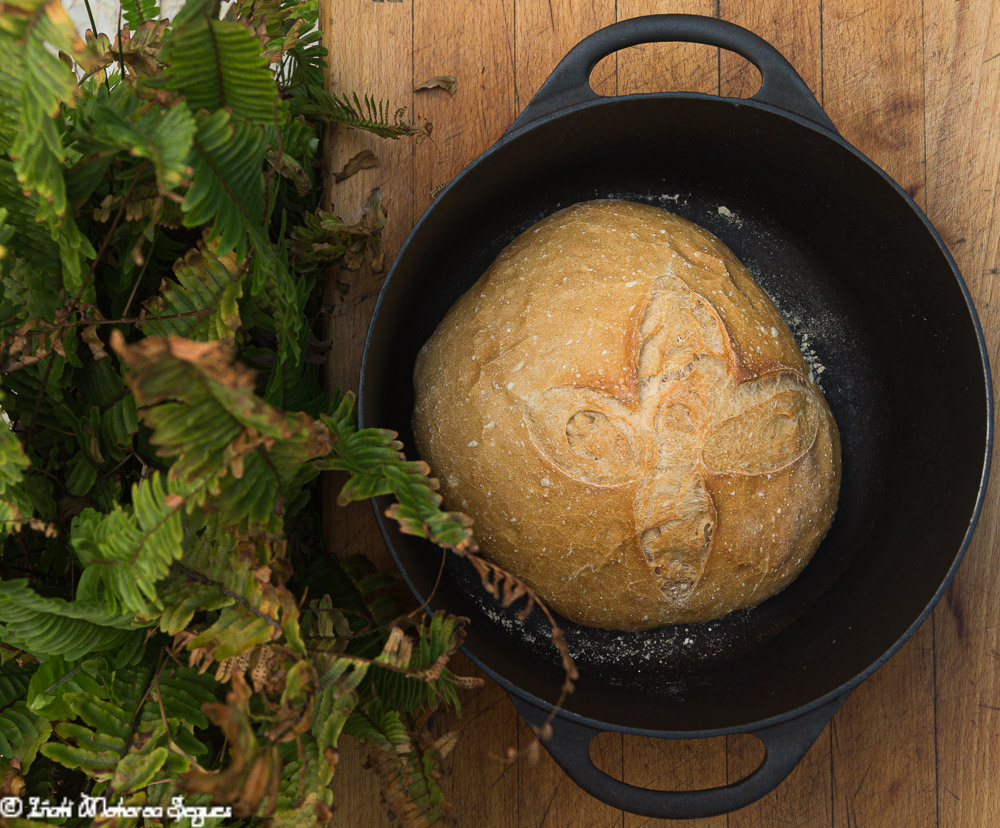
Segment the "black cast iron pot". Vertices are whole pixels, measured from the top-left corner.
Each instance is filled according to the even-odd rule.
[[[506,134],[439,194],[404,245],[381,291],[366,343],[359,407],[363,424],[394,428],[411,448],[412,374],[416,353],[448,309],[518,233],[559,208],[592,198],[623,198],[660,205],[710,228],[737,254],[776,302],[821,372],[819,378],[841,431],[843,450],[842,490],[835,521],[812,562],[788,589],[761,605],[706,624],[624,633],[563,624],[581,675],[545,746],[570,777],[591,794],[614,807],[655,817],[703,817],[740,808],[770,791],[792,770],[849,692],[888,659],[926,618],[953,576],[971,537],[985,490],[993,423],[990,373],[982,333],[966,287],[943,242],[910,197],[879,168],[840,137],[795,70],[766,42],[743,28],[711,18],[666,14],[623,21],[595,33],[571,50]],[[471,618],[465,652],[505,689],[529,723],[540,723],[557,701],[562,675],[544,623],[533,616],[523,624],[485,595],[467,564],[452,556],[430,606]],[[608,730],[672,739],[749,732],[763,739],[767,755],[755,773],[732,785],[700,791],[654,791],[629,786],[594,767],[587,750],[595,734]],[[627,46],[658,41],[700,42],[735,51],[760,69],[763,86],[750,100],[686,93],[599,97],[589,88],[589,74],[601,58]],[[382,529],[405,579],[421,601],[432,591],[442,552],[380,518],[387,502],[375,502]]]

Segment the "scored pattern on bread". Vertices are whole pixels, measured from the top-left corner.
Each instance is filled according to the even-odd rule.
[[[440,478],[446,503],[471,514],[482,551],[526,581],[557,611],[579,623],[623,629],[705,621],[764,600],[787,586],[808,562],[832,520],[839,488],[839,439],[832,416],[779,312],[735,256],[707,230],[660,209],[618,200],[580,203],[542,220],[508,245],[481,279],[454,305],[417,358],[414,427],[418,450]]]
[[[727,368],[724,329],[718,317],[707,310],[704,300],[671,275],[656,278],[640,329],[642,340],[638,359],[639,402],[634,406],[591,387],[557,386],[530,394],[524,399],[524,418],[535,447],[575,480],[606,486],[636,484],[635,518],[643,553],[668,600],[683,601],[703,577],[716,520],[716,507],[706,485],[707,474],[768,475],[796,461],[813,446],[819,427],[819,407],[815,393],[796,372],[789,371],[735,384]]]

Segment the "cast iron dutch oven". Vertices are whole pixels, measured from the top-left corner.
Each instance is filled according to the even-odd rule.
[[[810,356],[841,431],[843,450],[842,490],[834,523],[812,562],[790,588],[761,605],[709,623],[624,633],[564,624],[581,676],[544,745],[569,776],[599,800],[634,813],[671,818],[715,815],[742,807],[770,791],[793,769],[850,691],[886,661],[926,618],[955,573],[977,520],[986,485],[992,436],[991,383],[983,337],[967,288],[940,237],[909,196],[878,167],[844,140],[791,66],[772,46],[747,30],[717,19],[666,14],[626,20],[594,33],[568,53],[511,128],[438,196],[403,246],[379,297],[366,344],[359,406],[363,424],[394,428],[411,448],[412,374],[416,353],[448,309],[518,233],[555,210],[586,199],[615,197],[660,205],[710,228],[740,257],[782,310]],[[465,652],[507,691],[528,722],[541,723],[558,698],[562,675],[543,621],[499,610],[464,561],[451,558],[430,606],[471,618]],[[767,753],[758,770],[735,784],[695,792],[637,789],[594,767],[587,750],[596,733],[610,730],[672,739],[750,732],[763,740]],[[763,85],[750,100],[681,93],[600,97],[589,88],[589,74],[601,58],[633,44],[662,41],[699,42],[735,51],[759,68]],[[375,502],[382,529],[405,579],[421,601],[431,592],[441,564],[441,551],[380,518],[387,502]]]

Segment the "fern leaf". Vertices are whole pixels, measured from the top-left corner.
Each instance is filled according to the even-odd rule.
[[[50,50],[49,45],[69,51],[83,51],[83,46],[68,15],[59,3],[46,3],[41,0],[28,0],[21,6],[26,14],[5,16],[4,26],[0,26],[0,44],[19,76],[21,91],[19,128],[10,146],[9,153],[19,183],[25,193],[35,197],[37,206],[36,219],[48,228],[59,248],[67,290],[76,291],[82,286],[81,272],[83,258],[94,256],[94,250],[67,211],[68,204],[63,170],[66,154],[57,120],[62,108],[74,106],[77,83],[72,71]]]
[[[398,711],[386,708],[377,700],[372,702],[367,711],[354,711],[349,720],[344,732],[374,747],[374,766],[381,780],[382,797],[392,815],[403,824],[417,828],[429,828],[442,824],[449,807],[438,780],[442,758],[440,746],[413,739],[410,734],[408,723]]]
[[[201,674],[189,667],[174,665],[158,677],[152,698],[154,705],[148,705],[143,712],[143,722],[151,722],[160,720],[161,716],[157,700],[157,693],[162,699],[165,713],[171,723],[176,722],[176,726],[171,727],[176,737],[179,728],[192,732],[209,727],[209,722],[203,711],[203,706],[216,701],[217,684],[211,677]],[[205,746],[198,747],[199,754],[206,750]]]
[[[352,555],[339,560],[330,556],[316,556],[305,571],[306,583],[322,583],[332,605],[343,611],[353,637],[352,654],[374,657],[381,649],[381,640],[377,635],[370,641],[377,644],[371,652],[364,647],[370,642],[361,634],[368,630],[376,630],[387,627],[396,619],[413,609],[414,605],[412,594],[398,578],[393,578],[377,571],[369,559],[362,555]],[[314,610],[318,624],[324,614]]]
[[[219,257],[234,252],[239,261],[246,256],[249,244],[248,235],[262,236],[261,228],[264,212],[263,164],[265,151],[264,131],[248,122],[235,122],[227,110],[219,110],[210,115],[200,113],[196,116],[197,126],[190,163],[193,170],[193,182],[182,204],[185,226],[196,227],[211,225],[211,236],[217,240]]]
[[[102,432],[107,442],[112,443],[120,449],[126,449],[131,446],[134,435],[138,432],[139,424],[137,411],[134,399],[130,396],[123,396],[118,398],[102,411]]]
[[[332,456],[319,464],[321,468],[348,472],[350,476],[337,499],[340,504],[390,493],[394,494],[398,502],[387,511],[387,515],[399,521],[403,532],[427,538],[441,546],[463,552],[474,546],[470,529],[471,519],[460,513],[440,510],[441,497],[436,493],[437,482],[428,477],[429,469],[425,463],[405,460],[395,434],[387,430],[370,428],[358,431],[353,415],[354,400],[345,394],[331,415],[322,417],[335,438]]]
[[[250,29],[237,22],[198,16],[186,23],[179,23],[170,41],[160,54],[165,66],[162,81],[167,88],[183,97],[193,113],[203,109],[213,113],[226,108],[230,111],[234,120],[262,124],[273,123],[280,106],[276,85],[266,59],[261,54],[261,44]]]
[[[0,146],[9,147],[18,135],[19,129],[19,103],[22,84],[20,61],[16,60],[7,60],[0,63],[0,124]],[[9,44],[8,38],[3,38],[4,44]],[[18,56],[15,52],[11,57]]]
[[[12,57],[18,62],[21,73],[21,122],[19,131],[10,147],[10,154],[19,180],[26,191],[37,192],[43,202],[52,206],[44,212],[53,219],[65,217],[67,205],[65,186],[61,166],[65,159],[65,152],[55,119],[63,105],[72,106],[77,86],[76,79],[68,66],[47,50],[42,27],[33,26],[28,29],[24,43],[4,44],[14,50]],[[41,3],[33,10],[38,22],[44,19],[44,9]]]
[[[316,741],[319,753],[328,761],[316,771],[325,786],[331,781],[338,740],[360,699],[359,688],[368,671],[368,665],[357,663],[345,658],[334,658],[324,667],[319,679],[319,688],[314,701],[311,732]]]
[[[159,18],[159,9],[155,0],[122,0],[121,5],[123,15],[130,29],[134,31],[145,23],[154,21]]]
[[[26,696],[31,679],[37,669],[38,665],[34,663],[29,663],[22,665],[9,661],[0,666],[0,711]]]
[[[0,640],[42,659],[61,656],[71,660],[77,660],[94,651],[112,649],[123,644],[130,636],[131,631],[139,626],[131,616],[126,616],[86,602],[44,597],[31,590],[24,579],[0,581]]]
[[[299,102],[297,111],[310,112],[319,115],[332,123],[336,123],[369,132],[383,138],[396,139],[403,136],[426,136],[430,134],[430,125],[407,121],[402,117],[403,109],[397,110],[390,122],[388,102],[379,101],[368,95],[360,99],[355,92],[352,96],[332,94],[318,88],[312,92],[315,100],[309,103]]]
[[[38,750],[50,737],[51,726],[46,719],[29,709],[27,701],[29,684],[37,665],[31,664],[22,666],[11,661],[0,666],[0,759],[17,760],[22,772],[26,772],[34,760]]]
[[[27,700],[29,709],[51,720],[61,720],[72,719],[74,715],[64,700],[64,694],[71,692],[83,693],[96,698],[107,698],[108,692],[94,677],[103,668],[107,668],[107,663],[102,659],[92,659],[74,664],[61,657],[54,657],[39,666],[32,676],[28,689]]]
[[[198,343],[174,337],[146,339],[129,347],[117,331],[112,336],[112,346],[130,368],[127,380],[139,403],[146,405],[142,416],[153,429],[152,439],[161,456],[174,458],[170,477],[190,487],[202,486],[207,496],[190,500],[217,512],[227,525],[276,529],[281,526],[281,503],[290,498],[317,472],[309,460],[325,455],[331,446],[328,431],[305,415],[281,412],[254,396],[254,373],[233,362],[231,350],[222,342]]]
[[[39,208],[38,197],[25,195],[22,191],[12,163],[0,157],[0,207],[6,210],[5,229],[11,232],[5,244],[7,251],[2,270],[8,273],[15,258],[23,259],[37,271],[48,273],[43,295],[39,298],[46,306],[59,304],[56,296],[59,286],[51,273],[51,262],[59,256],[59,250],[44,225],[38,223],[36,215]],[[41,313],[30,313],[25,318],[51,318]],[[5,294],[9,290],[5,285]]]
[[[295,744],[289,743],[280,747],[284,765],[282,778],[277,798],[277,807],[269,822],[269,828],[313,828],[330,823],[333,813],[331,806],[333,794],[323,770],[329,768],[329,763],[320,757],[316,742],[306,734],[300,737],[301,750],[295,750]]]
[[[385,226],[386,214],[382,208],[380,190],[376,188],[369,197],[360,221],[355,224],[348,224],[332,213],[321,210],[303,216],[303,225],[292,229],[292,251],[297,268],[303,272],[309,272],[326,264],[341,263],[348,270],[358,269],[369,256],[374,270],[379,272],[384,265],[384,250],[381,238],[381,232]]]
[[[170,565],[182,555],[183,518],[180,510],[184,503],[184,497],[169,492],[160,474],[155,473],[132,488],[132,511],[117,507],[106,516],[88,507],[73,521],[71,544],[84,568],[78,587],[78,597],[97,603],[103,601],[109,608],[122,610],[139,615],[148,614],[151,606],[159,608],[155,584],[167,575]]]
[[[97,782],[110,782],[110,790],[122,796],[144,788],[163,774],[182,773],[191,767],[191,755],[179,745],[180,740],[201,754],[208,749],[192,734],[209,723],[199,710],[204,705],[216,701],[210,683],[190,669],[172,665],[159,674],[148,665],[139,665],[112,673],[110,692],[106,698],[96,698],[86,693],[66,692],[63,697],[75,720],[59,722],[54,731],[62,741],[45,744],[41,751],[46,757],[67,767],[81,770]]]
[[[0,537],[6,528],[30,517],[33,511],[29,500],[20,489],[19,485],[22,481],[25,469],[29,466],[29,460],[18,438],[5,422],[0,421]],[[4,398],[0,393],[0,407]]]
[[[304,277],[297,278],[289,267],[285,257],[264,241],[255,229],[252,235],[254,253],[251,264],[250,292],[255,295],[266,294],[273,312],[273,329],[278,341],[278,357],[281,367],[272,374],[272,378],[280,376],[285,362],[295,365],[301,362],[302,344],[308,332],[303,323],[309,283]],[[270,396],[274,383],[271,382],[266,393]]]
[[[162,631],[172,636],[177,634],[188,627],[196,612],[217,610],[231,605],[234,601],[217,582],[209,581],[196,570],[187,567],[182,571],[174,572],[158,585],[158,597],[164,609],[156,619]],[[271,635],[269,630],[264,640],[268,640]],[[190,571],[197,574],[191,575],[185,573]]]
[[[11,256],[2,280],[3,304],[5,311],[21,319],[41,319],[47,321],[53,321],[60,302],[51,272],[39,267],[27,259]]]
[[[460,704],[451,674],[446,665],[464,641],[466,619],[438,612],[426,627],[423,619],[417,629],[416,645],[405,664],[399,665],[407,671],[375,670],[372,677],[377,694],[386,705],[408,714],[415,713],[424,708],[433,708],[442,702],[453,707],[460,713]]]
[[[209,704],[204,707],[204,712],[222,731],[229,749],[230,763],[225,769],[211,772],[192,770],[184,779],[185,792],[211,795],[215,802],[231,805],[233,816],[244,818],[254,815],[265,817],[270,815],[276,807],[282,772],[282,763],[277,744],[261,744],[255,732],[250,712],[250,690],[238,673],[233,678],[233,690],[227,694],[226,703]]]
[[[166,194],[176,189],[187,180],[189,172],[187,163],[193,144],[196,127],[195,118],[187,108],[178,104],[167,107],[136,106],[139,102],[128,84],[121,84],[108,95],[100,93],[88,109],[81,131],[89,132],[85,166],[95,166],[94,155],[125,152],[134,157],[147,159],[152,163],[160,194]],[[78,183],[74,188],[74,197],[88,196],[93,188],[82,188]],[[98,183],[104,175],[92,182]]]
[[[214,661],[241,655],[262,644],[277,640],[283,635],[289,648],[304,653],[304,645],[299,636],[298,610],[294,597],[283,585],[271,583],[269,564],[279,565],[274,558],[248,544],[239,544],[232,534],[215,524],[209,526],[193,540],[181,563],[175,564],[170,574],[158,587],[158,597],[164,608],[157,620],[165,632],[175,634],[189,627],[196,612],[219,609],[218,617],[187,640],[191,663],[205,669]]]
[[[164,280],[157,296],[146,303],[143,330],[149,336],[176,335],[198,340],[219,339],[232,340],[241,323],[237,301],[242,295],[241,273],[232,254],[219,258],[204,247],[191,251],[174,265],[175,281]]]

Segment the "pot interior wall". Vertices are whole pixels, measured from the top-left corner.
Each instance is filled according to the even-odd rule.
[[[616,99],[577,110],[499,144],[436,200],[396,262],[377,311],[366,355],[361,398],[364,423],[398,430],[412,457],[412,371],[416,352],[454,301],[520,231],[558,209],[588,198],[618,197],[659,205],[712,229],[740,257],[778,305],[814,363],[842,435],[843,487],[834,524],[809,567],[786,591],[760,606],[710,623],[627,634],[565,625],[582,676],[567,710],[622,727],[684,732],[746,725],[805,705],[861,675],[921,617],[953,565],[969,528],[982,476],[987,431],[984,369],[974,324],[958,279],[935,237],[904,197],[878,171],[830,137],[758,107],[715,99],[659,96]],[[553,703],[562,679],[540,613],[523,623],[485,597],[469,567],[454,561],[432,605],[472,618],[467,650],[502,680]],[[387,520],[385,528],[401,567],[420,595],[428,594],[442,558],[434,546],[399,533]]]

